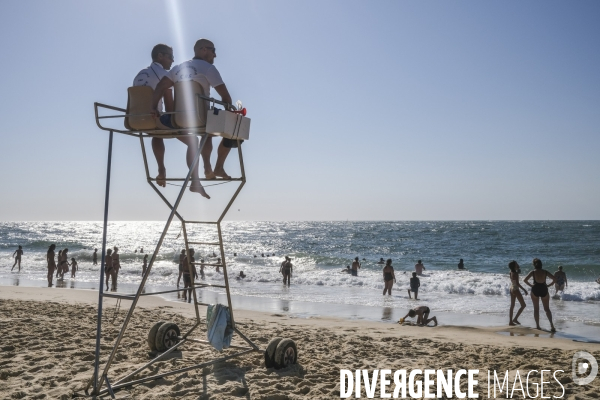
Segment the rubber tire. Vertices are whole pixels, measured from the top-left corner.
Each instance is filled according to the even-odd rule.
[[[180,336],[180,331],[178,327],[175,323],[170,322],[166,322],[161,325],[157,332],[155,342],[156,350],[160,352],[164,352],[179,342],[178,336]]]
[[[293,340],[286,338],[279,342],[276,350],[274,359],[275,363],[275,368],[278,369],[284,368],[290,365],[297,363],[297,358],[298,354],[296,345]]]
[[[281,337],[274,337],[269,343],[264,353],[265,363],[265,367],[268,368],[274,368],[275,366],[275,352],[279,343],[284,339]]]
[[[164,324],[166,322],[164,321],[160,321],[155,324],[152,327],[149,332],[148,337],[148,344],[150,348],[151,352],[152,351],[156,350],[156,346],[155,341],[156,343],[156,335],[160,326]]]

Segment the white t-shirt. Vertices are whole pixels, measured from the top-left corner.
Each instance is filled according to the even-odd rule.
[[[168,72],[168,76],[174,83],[192,80],[198,82],[202,87],[206,96],[210,96],[210,87],[215,87],[224,84],[219,72],[218,71],[215,66],[203,60],[197,59],[192,59],[174,67]]]
[[[140,71],[136,76],[133,82],[133,86],[149,86],[154,90],[158,84],[161,79],[169,73],[157,62],[153,62],[150,66]],[[158,111],[164,111],[162,97],[159,102],[157,107]]]

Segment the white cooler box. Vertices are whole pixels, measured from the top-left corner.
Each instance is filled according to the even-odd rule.
[[[222,109],[212,108],[207,113],[206,132],[230,139],[237,140],[249,140],[250,118],[245,117],[240,114],[231,112]]]

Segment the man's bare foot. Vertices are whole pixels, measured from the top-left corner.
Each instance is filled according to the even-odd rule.
[[[224,179],[231,179],[231,177],[227,174],[223,168],[218,168],[220,169],[215,168],[214,175],[217,177]]]
[[[201,184],[199,180],[194,180],[191,185],[190,187],[190,191],[195,192],[200,194],[204,197],[208,199],[210,199],[210,197],[206,192]]]
[[[205,169],[205,178],[208,179],[214,179],[216,178],[215,174],[212,170],[206,171]]]
[[[551,331],[552,333],[556,332],[556,330],[554,326],[551,327]]]
[[[164,187],[166,187],[166,169],[164,168],[159,168],[159,172],[156,178],[156,182],[159,186]]]

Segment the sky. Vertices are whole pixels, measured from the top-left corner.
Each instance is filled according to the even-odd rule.
[[[600,2],[594,1],[444,1],[171,1],[6,1],[0,3],[3,20],[0,30],[3,39],[0,108],[3,150],[0,165],[6,176],[0,198],[0,220],[99,220],[103,219],[108,133],[95,127],[94,101],[125,108],[128,88],[138,71],[148,66],[153,45],[164,42],[174,47],[175,64],[193,58],[193,43],[200,38],[212,39],[217,49],[216,64],[234,100],[241,99],[251,119],[250,140],[242,145],[247,182],[225,219],[230,220],[457,220],[600,219]],[[109,218],[113,220],[164,220],[170,212],[146,182],[139,139],[117,134],[114,139]],[[207,187],[211,201],[186,193],[181,207],[186,216],[213,218],[222,211],[236,184]],[[167,140],[166,171],[170,177],[185,177],[185,146],[174,140]],[[240,176],[237,155],[233,151],[225,166],[230,175]],[[165,195],[174,199],[178,188],[170,186]],[[156,165],[150,154],[150,174],[156,175]]]

